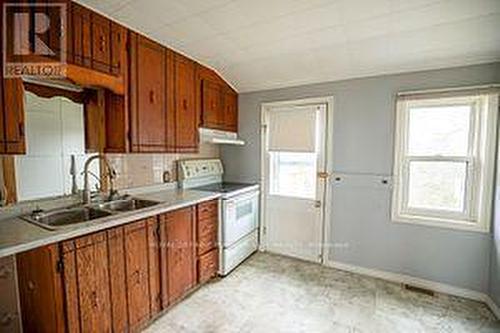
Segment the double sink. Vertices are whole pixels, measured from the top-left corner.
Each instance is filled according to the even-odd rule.
[[[28,215],[22,216],[23,219],[27,221],[49,230],[57,230],[66,227],[98,219],[123,212],[129,212],[157,205],[159,202],[129,197],[123,197],[118,199],[89,205],[79,205],[46,211],[37,210]]]

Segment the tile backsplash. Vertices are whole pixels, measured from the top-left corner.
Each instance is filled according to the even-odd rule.
[[[106,156],[117,172],[117,177],[115,181],[115,185],[116,189],[120,189],[138,187],[162,183],[166,181],[177,181],[176,165],[176,161],[180,159],[199,158],[220,158],[220,152],[219,146],[206,143],[200,143],[199,153],[195,154],[107,154]]]

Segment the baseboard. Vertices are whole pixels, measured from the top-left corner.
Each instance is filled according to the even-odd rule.
[[[489,295],[484,295],[485,297],[484,302],[488,305],[491,310],[496,316],[500,321],[500,308]]]
[[[402,274],[379,270],[352,265],[334,261],[326,261],[325,266],[354,273],[373,277],[397,283],[408,284],[418,287],[428,289],[437,292],[470,299],[483,302],[488,305],[493,313],[500,319],[500,309],[489,296],[484,293],[468,289],[456,287],[451,285],[424,279]]]

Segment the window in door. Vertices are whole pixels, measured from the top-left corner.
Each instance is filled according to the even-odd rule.
[[[393,221],[420,223],[468,229],[487,230],[491,211],[491,207],[496,121],[498,106],[498,95],[457,96],[442,98],[405,98],[398,101],[397,116],[397,130],[395,164],[395,187],[393,205]]]
[[[317,186],[316,187],[318,152],[320,147],[319,114],[321,107],[314,105],[307,106],[297,106],[271,110],[268,117],[269,134],[268,138],[269,178],[269,195],[309,199],[315,199]]]
[[[276,152],[270,152],[270,194],[275,195],[308,199],[314,199],[316,195],[316,187],[317,153]]]

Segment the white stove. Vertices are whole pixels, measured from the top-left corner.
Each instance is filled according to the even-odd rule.
[[[179,188],[221,193],[220,232],[220,275],[226,275],[250,255],[258,249],[259,205],[259,184],[253,184],[224,182],[222,178],[223,174],[223,165],[219,159],[197,159],[195,160],[182,160],[178,162],[178,168]]]

